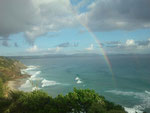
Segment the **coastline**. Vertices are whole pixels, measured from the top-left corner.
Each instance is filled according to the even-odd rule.
[[[15,78],[6,82],[5,85],[7,89],[7,92],[12,91],[20,90],[18,88],[23,84],[25,83],[27,78],[31,76],[30,75],[24,74],[22,76],[18,77]]]

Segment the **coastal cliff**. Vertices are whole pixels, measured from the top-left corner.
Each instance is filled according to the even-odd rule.
[[[3,82],[5,82],[9,80],[11,80],[25,76],[27,76],[22,74],[21,73],[21,69],[25,69],[27,67],[25,65],[20,62],[19,61],[4,57],[0,57],[0,78],[1,78]]]
[[[21,69],[26,69],[26,66],[19,61],[9,58],[5,57],[0,57],[0,88],[1,92],[0,90],[0,95],[3,95],[7,96],[9,91],[12,90],[14,90],[18,88],[21,84],[21,78],[25,78],[30,76],[29,75],[23,74],[21,73]]]

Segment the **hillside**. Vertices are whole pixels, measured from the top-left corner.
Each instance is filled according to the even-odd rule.
[[[11,90],[12,90],[12,86],[11,88],[9,84],[13,81],[14,83],[15,81],[17,86],[18,83],[14,80],[19,80],[20,78],[24,78],[29,76],[30,75],[21,74],[21,69],[25,69],[26,67],[25,65],[20,62],[16,60],[5,57],[0,57],[0,97],[3,95],[7,96],[10,89]]]
[[[0,77],[4,83],[9,80],[15,79],[24,76],[22,75],[20,70],[25,68],[27,67],[20,62],[19,61],[4,57],[0,57]]]

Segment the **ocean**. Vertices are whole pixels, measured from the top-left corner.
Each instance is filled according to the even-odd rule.
[[[112,69],[112,73],[108,66],[108,65],[104,59],[104,57],[99,55],[91,56],[84,56],[52,57],[36,58],[32,57],[28,58],[18,58],[21,62],[28,66],[28,68],[22,71],[22,73],[27,73],[33,76],[27,79],[25,83],[21,85],[19,89],[25,91],[32,91],[36,89],[42,90],[46,92],[54,97],[61,93],[61,94],[65,94],[73,90],[74,87],[81,88],[85,88],[94,89],[98,93],[103,96],[108,100],[124,106],[126,110],[130,113],[135,113],[135,111],[138,113],[142,113],[142,111],[147,111],[145,112],[150,113],[150,55],[108,55]]]

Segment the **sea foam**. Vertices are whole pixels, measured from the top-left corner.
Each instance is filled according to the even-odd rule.
[[[28,65],[26,69],[22,69],[21,72],[23,74],[27,74],[32,76],[29,78],[28,77],[28,81],[27,79],[25,83],[21,85],[19,89],[21,90],[28,91],[32,91],[32,89],[34,86],[34,85],[33,81],[42,80],[43,78],[37,76],[40,75],[41,71],[37,70],[39,67],[40,66],[36,66],[30,65],[29,67]]]
[[[80,78],[78,77],[76,77],[75,80],[80,80]]]
[[[47,80],[42,77],[40,77],[41,71],[37,68],[39,68],[39,66],[35,66],[31,65],[32,66],[27,66],[27,69],[23,69],[22,72],[23,73],[25,73],[31,75],[31,77],[26,80],[25,84],[21,85],[20,89],[24,90],[25,91],[30,91],[42,89],[39,87],[35,87],[34,83],[35,84],[38,82],[36,81],[41,81],[37,83],[41,83],[39,84],[36,85],[40,85],[41,84],[41,87],[52,86],[60,84],[60,83],[55,82],[57,81],[53,81]]]
[[[142,102],[138,105],[135,105],[131,108],[125,107],[125,110],[129,113],[135,113],[135,112],[139,113],[143,113],[144,109],[149,109],[150,107],[150,92],[149,91],[139,92],[125,91],[114,90],[110,90],[105,92],[116,94],[115,95],[129,96],[140,100]]]
[[[130,108],[124,107],[125,111],[127,111],[129,113],[143,113],[143,111],[138,110],[134,108]]]
[[[40,66],[36,66],[30,65],[29,67],[28,65],[26,69],[22,69],[21,72],[24,72],[22,73],[32,70],[36,69]]]
[[[60,83],[55,82],[57,81],[52,81],[44,79],[45,80],[42,80],[41,84],[42,82],[42,87],[48,86],[52,86],[60,84]]]
[[[25,83],[21,85],[20,89],[22,89],[23,87],[23,89],[32,87],[32,85],[30,81],[31,80],[26,80],[26,82]]]
[[[75,80],[77,84],[78,84],[82,83],[81,79],[78,77],[76,77]]]
[[[40,71],[35,71],[29,79],[32,80],[42,80],[43,78],[42,77],[38,77],[38,75],[42,72]]]
[[[83,82],[81,80],[76,80],[78,81],[75,83],[79,84]]]
[[[36,90],[40,90],[42,88],[36,87],[34,87],[33,86],[32,91]]]

